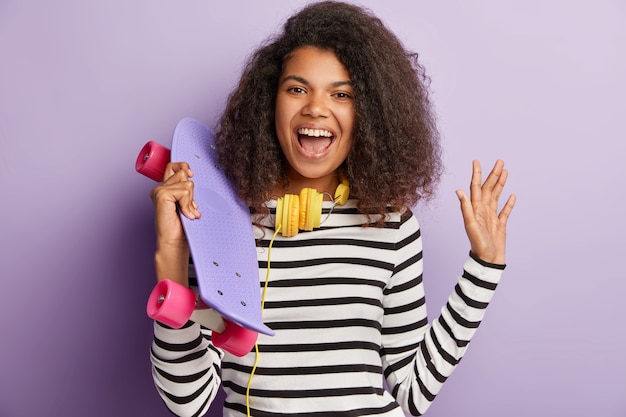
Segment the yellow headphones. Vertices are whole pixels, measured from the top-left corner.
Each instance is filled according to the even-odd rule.
[[[276,229],[281,228],[281,234],[286,237],[291,237],[296,235],[299,230],[310,231],[320,227],[321,221],[323,194],[318,192],[313,188],[303,188],[299,195],[293,194],[286,194],[283,198],[278,198],[276,207],[275,224]],[[342,205],[347,202],[349,195],[349,183],[343,177],[336,190],[334,196],[335,204]]]

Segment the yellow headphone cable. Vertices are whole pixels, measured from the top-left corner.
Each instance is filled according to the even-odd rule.
[[[268,249],[268,254],[267,267],[265,279],[261,300],[261,312],[265,311],[264,310],[264,306],[266,293],[269,281],[270,267],[271,257],[270,257],[273,244],[276,237],[280,231],[281,225],[279,224],[275,231],[273,236],[269,244]],[[259,358],[259,354],[258,343],[255,343],[255,359],[251,373],[248,382],[246,390],[246,403],[247,417],[251,417],[249,399],[250,401],[250,391],[253,377],[255,373],[258,363]]]

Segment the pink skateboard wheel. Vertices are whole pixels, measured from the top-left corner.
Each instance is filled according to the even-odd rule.
[[[224,319],[226,325],[225,330],[221,333],[214,331],[212,334],[212,341],[215,346],[223,349],[237,356],[241,357],[249,353],[254,346],[256,342],[258,334],[257,332],[243,327],[239,325]]]
[[[148,141],[141,150],[137,158],[135,166],[137,172],[138,172],[157,182],[163,181],[164,172],[167,165],[170,161],[170,150],[154,141]]]
[[[147,315],[151,318],[164,324],[177,329],[182,327],[190,318],[195,306],[196,297],[194,292],[188,288],[170,280],[163,280],[156,285],[150,294],[147,305]]]

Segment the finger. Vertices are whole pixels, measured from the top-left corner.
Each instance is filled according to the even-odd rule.
[[[482,198],[482,188],[481,190],[482,182],[482,169],[479,161],[475,160],[472,163],[473,170],[470,185],[470,199],[472,203],[479,202]]]
[[[182,182],[176,185],[182,190],[181,197],[177,202],[179,207],[180,212],[188,218],[193,220],[194,219],[201,217],[201,213],[198,210],[198,205],[195,201],[194,196],[194,189],[195,185],[193,181],[189,180],[188,181]]]
[[[165,186],[180,187],[187,187],[185,189],[189,191],[189,199],[180,194],[176,201],[180,207],[179,208],[186,216],[191,218],[196,217],[200,217],[201,213],[197,210],[199,205],[195,202],[193,195],[193,183],[190,179],[194,175],[189,166],[186,162],[178,162],[168,164],[165,176],[171,174],[168,178],[164,180],[162,184]],[[185,184],[189,182],[190,184]]]
[[[470,200],[462,190],[456,190],[456,194],[459,199],[463,220],[466,225],[474,220],[474,212],[472,204]]]
[[[194,182],[189,180],[189,181],[176,182],[172,184],[163,184],[158,186],[151,192],[151,196],[155,205],[157,208],[171,206],[167,210],[172,210],[174,206],[184,215],[191,219],[199,218],[201,214],[198,210],[198,206],[194,199]]]
[[[491,198],[490,207],[495,213],[498,209],[499,203],[498,203],[507,180],[508,176],[508,171],[503,169],[501,174],[498,180],[491,193]]]
[[[510,195],[500,213],[498,217],[502,225],[506,226],[507,223],[510,215],[515,205],[516,201],[516,197],[513,193],[512,195]]]
[[[164,172],[163,182],[180,172],[184,173],[187,177],[184,179],[193,177],[193,173],[190,168],[189,164],[185,162],[172,162],[168,163]]]
[[[165,178],[162,184],[165,185],[173,185],[177,183],[182,182],[189,181],[193,174],[190,170],[182,168],[177,170],[173,170],[171,175],[169,177]]]
[[[483,196],[487,201],[491,199],[494,191],[501,177],[503,170],[504,162],[501,160],[497,160],[493,168],[489,174],[482,187]]]

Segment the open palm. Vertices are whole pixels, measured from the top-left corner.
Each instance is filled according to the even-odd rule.
[[[473,161],[473,171],[470,186],[470,198],[461,190],[456,191],[460,204],[466,232],[470,242],[472,253],[485,262],[499,264],[505,264],[506,230],[507,222],[516,201],[516,196],[511,194],[498,214],[499,199],[506,183],[508,173],[504,168],[504,161],[498,160],[483,184],[482,179],[482,170],[479,161]]]

